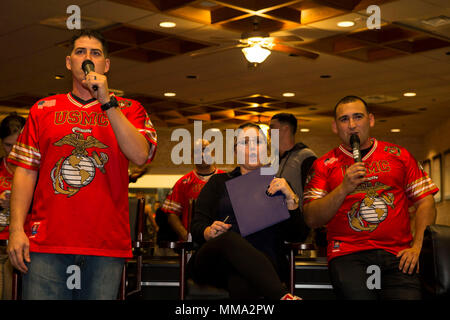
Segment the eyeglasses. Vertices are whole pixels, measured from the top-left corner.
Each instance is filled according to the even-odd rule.
[[[245,138],[238,141],[237,140],[237,144],[242,146],[257,145],[266,144],[266,143],[265,139],[256,137],[252,138],[246,137]]]

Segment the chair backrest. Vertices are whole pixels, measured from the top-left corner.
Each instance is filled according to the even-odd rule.
[[[130,233],[131,239],[133,242],[138,241],[142,241],[142,237],[145,220],[145,198],[129,198],[129,211]]]
[[[419,260],[421,280],[425,290],[429,293],[436,297],[450,296],[450,226],[442,225],[430,225],[425,229],[423,244]]]
[[[189,235],[191,232],[191,223],[193,215],[195,211],[195,206],[196,200],[194,199],[190,199],[189,202],[188,219],[187,231]]]

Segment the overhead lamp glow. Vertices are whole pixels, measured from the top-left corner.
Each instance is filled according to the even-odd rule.
[[[403,96],[408,97],[412,97],[416,96],[416,93],[414,92],[407,92],[403,94]]]
[[[164,93],[164,96],[168,97],[172,97],[176,96],[176,93],[174,92],[168,92]]]
[[[267,49],[263,48],[259,45],[254,45],[252,46],[243,48],[242,51],[243,52],[246,59],[251,63],[262,63],[271,53],[271,51]]]
[[[295,93],[290,92],[286,92],[282,94],[284,97],[294,97],[295,95]]]
[[[351,27],[355,25],[355,22],[353,21],[341,21],[337,23],[337,26],[342,28],[346,28]]]
[[[268,136],[268,135],[270,128],[267,124],[259,123],[258,125],[265,135],[267,138]]]
[[[300,132],[310,132],[310,129],[306,128],[302,128],[301,127]]]
[[[390,131],[393,133],[397,133],[401,132],[401,129],[391,129]]]
[[[165,21],[160,23],[159,22],[159,26],[162,28],[172,28],[176,27],[176,23],[174,22],[169,21]]]

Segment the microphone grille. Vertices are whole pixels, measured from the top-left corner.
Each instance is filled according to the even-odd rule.
[[[358,135],[356,134],[352,134],[350,138],[350,144],[352,145],[356,143],[359,145],[360,144],[360,140]]]

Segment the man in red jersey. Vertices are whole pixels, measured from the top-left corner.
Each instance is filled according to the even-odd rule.
[[[189,209],[190,201],[197,199],[198,196],[203,187],[212,175],[219,173],[224,173],[224,171],[217,169],[214,164],[208,164],[205,160],[206,157],[204,156],[205,148],[209,145],[209,141],[205,140],[199,140],[195,142],[201,144],[201,148],[194,148],[194,150],[202,150],[202,162],[198,164],[195,164],[195,169],[182,177],[177,181],[163,204],[162,209],[168,216],[168,222],[171,227],[177,234],[180,240],[188,241],[189,219]]]
[[[11,218],[8,251],[12,264],[23,273],[23,299],[116,299],[121,273],[125,258],[131,257],[131,247],[128,205],[128,161],[141,165],[152,161],[156,150],[156,133],[145,110],[137,101],[116,97],[109,93],[106,73],[110,68],[106,42],[99,32],[84,30],[73,38],[70,55],[66,57],[66,68],[71,71],[73,87],[71,92],[42,99],[32,106],[27,122],[7,161],[17,166],[13,182],[11,201]],[[24,221],[32,201],[30,230],[28,237],[24,231]],[[94,63],[95,70],[85,75],[81,64],[88,59]]]
[[[420,282],[418,276],[418,260],[422,245],[424,231],[427,225],[434,223],[436,213],[433,196],[438,189],[409,152],[402,147],[370,137],[370,129],[375,123],[374,115],[369,112],[366,103],[360,97],[348,96],[340,100],[335,107],[335,117],[332,128],[342,141],[341,145],[316,160],[310,172],[304,194],[304,213],[307,224],[313,229],[327,224],[328,234],[328,246],[327,251],[331,281],[338,297],[342,299],[420,299]],[[355,162],[350,144],[351,134],[357,134],[360,140],[362,162]],[[416,231],[413,239],[411,235],[408,207],[409,201],[416,206]],[[369,279],[373,272],[375,277]]]

